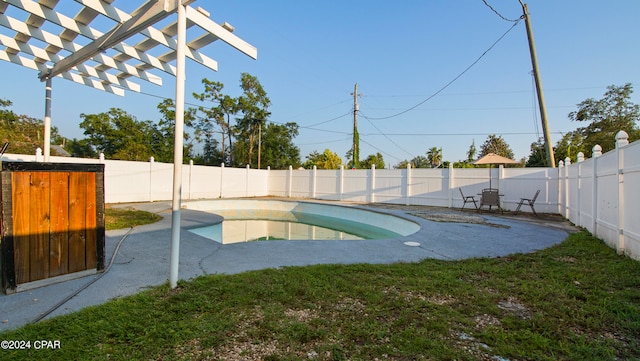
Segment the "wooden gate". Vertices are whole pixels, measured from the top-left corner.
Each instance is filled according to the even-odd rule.
[[[103,270],[105,249],[104,212],[104,164],[76,164],[4,162],[0,174],[2,186],[2,260],[3,290],[8,293]]]

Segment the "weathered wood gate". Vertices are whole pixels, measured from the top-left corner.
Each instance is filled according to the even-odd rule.
[[[2,185],[1,200],[2,208],[1,249],[2,286],[5,293],[10,293],[104,270],[105,246],[104,209],[104,164],[43,163],[21,162],[3,162],[0,173],[0,180]]]

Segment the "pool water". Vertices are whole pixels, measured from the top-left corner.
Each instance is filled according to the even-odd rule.
[[[191,229],[191,232],[206,238],[225,244],[254,241],[281,240],[355,240],[372,239],[395,238],[402,235],[389,230],[361,223],[330,217],[303,213],[271,211],[267,217],[263,212],[259,217],[252,217],[246,214],[240,219],[225,219],[222,223]]]

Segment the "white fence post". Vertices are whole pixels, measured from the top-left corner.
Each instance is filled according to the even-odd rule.
[[[624,147],[629,144],[628,139],[628,134],[624,131],[620,130],[616,135],[616,147],[618,183],[617,191],[618,199],[618,209],[617,222],[618,240],[617,244],[618,250],[618,254],[624,254],[626,250],[624,228],[625,227],[624,220],[624,202],[625,198],[624,185]]]
[[[564,204],[563,199],[564,191],[563,187],[562,174],[564,166],[564,161],[560,160],[558,163],[558,213],[562,215],[564,214],[563,210],[564,208]]]
[[[193,184],[192,181],[193,177],[192,176],[194,163],[192,159],[190,159],[189,164],[188,184],[189,185],[188,198],[190,200],[191,200],[192,188]]]
[[[602,149],[600,145],[596,145],[592,148],[593,168],[593,181],[592,212],[592,234],[597,237],[598,235],[597,225],[598,215],[598,178],[597,173],[598,163],[598,159],[602,154]]]
[[[565,211],[564,216],[566,219],[570,219],[570,194],[569,189],[570,191],[569,182],[569,167],[571,164],[571,159],[568,157],[565,158],[564,177],[564,185],[565,193],[564,191],[565,201]]]
[[[248,197],[249,195],[249,190],[250,172],[250,166],[248,163],[246,166],[246,172],[245,193],[245,197]]]
[[[149,191],[149,202],[153,202],[152,188],[153,180],[153,171],[155,160],[153,156],[151,156],[149,160],[149,175],[148,179]]]
[[[224,162],[223,162],[220,167],[220,175],[219,188],[220,186],[219,193],[219,198],[223,198],[223,178],[225,166]]]
[[[582,214],[582,176],[583,178],[582,171],[583,166],[581,162],[584,162],[584,153],[580,152],[577,155],[577,163],[578,161],[577,167],[578,167],[576,184],[577,190],[577,195],[576,204],[577,202],[576,211],[576,222],[573,223],[582,224],[581,218]]]
[[[288,167],[287,182],[287,192],[286,196],[290,198],[292,195],[292,187],[293,169],[291,165]]]
[[[312,171],[312,187],[311,198],[314,199],[316,198],[317,190],[317,167],[318,166],[314,165]]]
[[[344,165],[341,164],[340,166],[339,173],[339,200],[341,201],[343,200],[344,184]]]
[[[448,207],[451,208],[453,207],[453,198],[454,178],[454,171],[453,164],[449,162],[448,179],[448,189],[449,187],[448,196]]]
[[[270,166],[271,165],[267,166],[267,171],[266,184],[267,182],[265,189],[266,189],[266,193],[269,194],[270,190],[271,168]]]
[[[405,190],[405,205],[410,205],[411,189],[411,163],[407,163],[406,181]]]
[[[370,193],[369,199],[370,203],[375,203],[375,197],[376,177],[376,168],[375,164],[371,164],[370,177],[370,190],[369,195]]]

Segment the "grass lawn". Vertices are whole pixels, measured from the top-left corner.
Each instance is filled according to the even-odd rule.
[[[116,208],[108,206],[105,210],[105,226],[106,230],[110,230],[126,228],[141,225],[153,223],[158,221],[163,218],[156,214],[144,211],[136,210],[128,208]]]
[[[621,256],[586,232],[573,233],[561,244],[539,252],[498,258],[455,261],[426,260],[420,263],[384,265],[326,265],[265,270],[232,275],[212,275],[181,283],[172,291],[166,285],[82,311],[33,324],[0,335],[1,340],[60,340],[60,350],[0,350],[1,360],[391,360],[640,360],[640,263]]]

